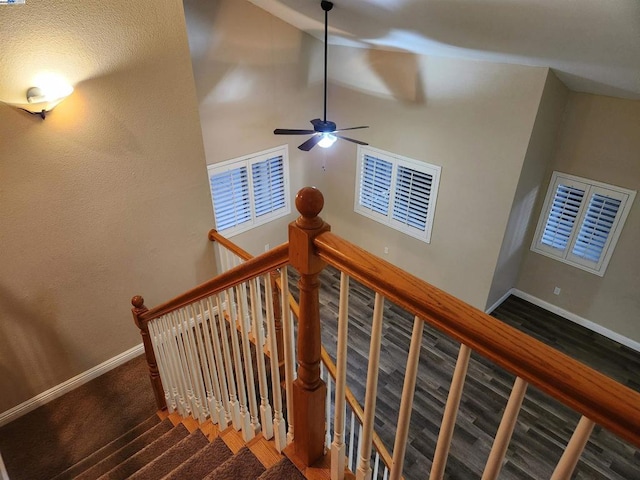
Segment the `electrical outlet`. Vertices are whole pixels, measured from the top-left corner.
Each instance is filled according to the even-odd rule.
[[[384,254],[388,254],[389,253],[389,249],[386,245],[384,248]]]
[[[270,248],[270,244],[268,243],[264,245],[264,250],[265,252],[269,250]]]
[[[561,288],[559,287],[555,287],[553,292],[555,296],[556,295],[560,295],[561,291]]]

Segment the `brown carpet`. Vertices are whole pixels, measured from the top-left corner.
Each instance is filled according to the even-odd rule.
[[[222,439],[218,437],[211,443],[196,454],[168,475],[163,480],[201,479],[213,471],[227,460],[232,457],[233,453],[228,447]]]
[[[206,480],[254,480],[265,471],[265,468],[250,450],[246,447],[242,447],[235,455],[225,462],[203,479]]]
[[[139,356],[67,394],[0,428],[0,449],[10,480],[45,480],[53,477],[133,429],[153,416],[156,409],[144,356]]]

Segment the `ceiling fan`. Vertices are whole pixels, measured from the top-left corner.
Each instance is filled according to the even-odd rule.
[[[328,39],[328,13],[333,7],[333,3],[329,1],[323,0],[320,5],[325,13],[324,46],[324,115],[323,119],[316,118],[310,121],[313,126],[313,130],[305,129],[275,129],[273,134],[280,135],[314,135],[297,147],[301,150],[308,151],[316,145],[326,148],[330,147],[338,138],[362,145],[368,145],[367,143],[343,136],[338,133],[344,131],[368,128],[368,126],[361,126],[341,129],[337,129],[336,123],[327,120],[327,61]]]

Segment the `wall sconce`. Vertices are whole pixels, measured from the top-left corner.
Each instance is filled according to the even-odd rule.
[[[26,94],[27,104],[14,105],[32,114],[41,116],[42,120],[46,118],[46,113],[50,111],[73,92],[73,87],[62,84],[58,84],[47,88],[41,87],[32,87],[27,90]]]

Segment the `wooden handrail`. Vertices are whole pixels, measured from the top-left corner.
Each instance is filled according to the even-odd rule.
[[[372,435],[372,442],[387,468],[391,469],[392,461],[392,456],[388,451],[379,435],[374,431]],[[347,402],[358,419],[361,426],[364,422],[364,410],[355,396],[348,386],[345,389],[345,395]],[[331,357],[324,347],[322,347],[321,356],[322,360],[330,375],[335,380],[337,376],[337,369]]]
[[[254,257],[249,253],[222,235],[214,229],[211,229],[208,234],[209,241],[215,241],[219,243],[227,249],[239,257],[246,261]]]
[[[138,315],[141,321],[146,322],[206,297],[233,287],[250,279],[286,265],[289,261],[289,248],[288,243],[284,243],[227,271],[185,293],[178,296],[171,300]]]
[[[511,327],[439,289],[329,232],[323,232],[314,239],[317,256],[395,303],[510,372],[520,377],[585,416],[640,448],[640,394],[516,329]]]

